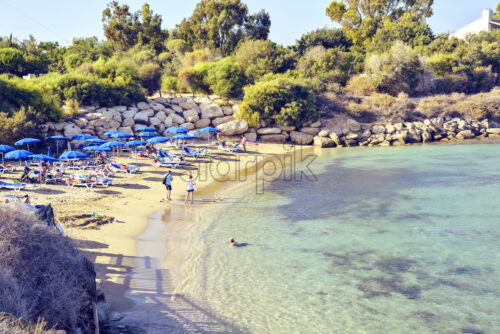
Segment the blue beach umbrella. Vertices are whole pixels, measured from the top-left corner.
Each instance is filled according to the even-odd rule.
[[[95,151],[98,152],[110,152],[112,149],[108,147],[100,147],[100,146],[96,148]]]
[[[132,135],[124,133],[118,132],[116,132],[110,135],[109,136],[109,137],[119,139],[125,138],[129,138],[133,137]]]
[[[177,140],[182,140],[186,139],[186,140],[190,139],[194,139],[197,137],[190,135],[180,134],[182,135],[177,135],[172,137]]]
[[[86,147],[83,149],[85,153],[86,152],[95,152],[98,147],[99,149],[99,146],[89,146],[87,147]]]
[[[0,153],[2,153],[2,162],[4,159],[4,153],[10,152],[15,150],[15,148],[8,145],[0,145]]]
[[[44,139],[47,141],[48,140],[52,140],[56,141],[56,151],[58,154],[59,141],[68,141],[71,139],[63,136],[51,136]]]
[[[86,134],[79,134],[74,136],[73,135],[72,140],[76,140],[83,141],[95,138],[96,137]]]
[[[151,132],[143,132],[139,134],[138,137],[144,137],[151,138],[159,136]]]
[[[110,137],[109,136],[115,133],[118,133],[118,131],[107,131],[103,133],[102,134],[102,135]]]
[[[80,159],[89,158],[89,157],[87,154],[76,151],[70,151],[63,153],[59,158],[62,160],[76,160]]]
[[[180,127],[171,127],[167,129],[167,132],[170,134],[183,134],[188,133],[188,130],[184,128]]]
[[[115,147],[123,147],[125,144],[121,142],[111,141],[112,142],[108,142],[99,146],[101,148],[106,148],[113,149]]]
[[[5,156],[6,159],[17,160],[19,160],[21,166],[21,160],[29,159],[30,157],[34,155],[33,153],[25,150],[13,150],[15,151],[8,152]]]
[[[154,132],[157,130],[151,127],[143,127],[141,128],[136,129],[136,131],[141,132]]]
[[[101,139],[97,138],[94,138],[90,139],[84,141],[94,144],[96,144],[100,145],[105,143],[108,141]]]
[[[213,133],[220,132],[220,131],[212,127],[206,127],[204,128],[199,130],[199,132],[206,133]]]
[[[146,142],[151,144],[162,143],[170,141],[170,139],[166,137],[158,136],[157,137],[153,137],[147,140]]]
[[[51,136],[44,139],[47,140],[57,140],[55,141],[62,140],[69,140],[71,139],[63,136]]]
[[[146,142],[138,140],[135,140],[127,142],[126,141],[125,146],[141,146],[146,145]]]
[[[27,145],[29,152],[29,144],[32,144],[41,142],[41,140],[40,139],[30,138],[25,138],[13,143],[17,146]]]
[[[31,156],[31,159],[36,160],[48,162],[52,163],[55,162],[59,161],[59,160],[50,156],[42,154],[37,154],[39,155],[35,155]]]

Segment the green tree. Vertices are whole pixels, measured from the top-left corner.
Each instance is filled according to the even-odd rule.
[[[195,77],[199,79],[201,84],[197,86],[205,92],[209,94],[213,93],[220,96],[228,98],[233,97],[239,97],[242,92],[242,88],[246,81],[238,65],[234,63],[230,57],[226,57],[216,62],[201,62],[196,64],[193,68],[195,75]]]
[[[260,77],[268,73],[282,73],[294,66],[294,60],[292,54],[287,50],[273,42],[266,40],[255,40],[249,39],[240,43],[234,53],[234,57],[235,61],[240,67],[246,76],[250,79],[254,81]]]
[[[315,121],[317,117],[316,100],[315,95],[311,88],[301,80],[282,77],[278,77],[267,81],[262,81],[250,86],[245,87],[244,92],[244,98],[238,109],[236,118],[247,120],[250,126],[256,126],[263,120],[268,126],[276,124],[283,125],[294,125],[300,127],[304,123],[310,121]]]
[[[164,44],[165,41],[168,37],[168,31],[161,29],[162,22],[162,18],[160,15],[154,14],[147,3],[145,3],[142,8],[141,13],[141,22],[140,29],[138,35],[138,43],[141,45],[148,45],[155,50],[157,55],[165,49]]]
[[[239,0],[201,0],[197,5],[192,15],[188,18],[183,20],[176,28],[173,33],[175,38],[186,40],[192,46],[201,45],[207,46],[219,52],[223,56],[230,54],[234,49],[240,40],[248,36],[259,38],[267,37],[269,31],[270,23],[268,15],[262,11],[254,16],[248,16],[248,9],[246,5]]]
[[[139,18],[137,13],[131,13],[128,5],[122,5],[121,7],[117,1],[111,1],[102,14],[102,21],[104,25],[104,35],[113,45],[116,50],[123,51],[129,49],[137,43],[138,35]]]
[[[322,28],[303,34],[296,42],[294,48],[300,55],[303,55],[309,48],[320,45],[326,49],[333,48],[340,48],[346,51],[352,46],[352,42],[346,37],[342,29],[330,28]]]
[[[496,10],[493,16],[495,17],[493,18],[500,18],[500,1],[497,5]]]
[[[415,20],[422,21],[427,17],[432,16],[432,8],[433,0],[341,0],[337,1],[333,0],[326,10],[326,14],[334,21],[339,23],[345,31],[347,36],[352,39],[355,44],[360,45],[367,39],[371,38],[387,18],[396,21],[405,13],[411,12]]]
[[[13,48],[4,48],[0,50],[0,73],[9,73],[17,75],[21,74],[25,65],[25,61],[23,52],[17,49]]]

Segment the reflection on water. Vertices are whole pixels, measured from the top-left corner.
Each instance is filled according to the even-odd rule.
[[[427,146],[325,151],[312,167],[318,176],[318,182],[274,182],[264,195],[256,195],[250,189],[240,195],[242,200],[218,216],[214,225],[192,244],[200,255],[192,259],[191,273],[183,292],[234,324],[243,332],[264,333],[500,333],[500,279],[497,266],[500,262],[499,225],[500,209],[495,200],[500,194],[500,153],[500,145],[482,144],[478,145]],[[227,240],[231,237],[251,245],[240,249],[228,246]]]

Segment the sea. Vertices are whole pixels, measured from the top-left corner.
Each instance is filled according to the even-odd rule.
[[[203,229],[192,242],[194,254],[187,261],[188,275],[181,292],[201,308],[242,333],[466,333],[473,334],[500,333],[500,144],[495,142],[468,144],[430,145],[378,148],[352,148],[315,151],[312,158],[285,171],[294,177],[277,178],[262,188],[251,184],[226,196],[227,205],[208,222],[203,222]],[[227,243],[232,237],[242,245],[234,248]]]

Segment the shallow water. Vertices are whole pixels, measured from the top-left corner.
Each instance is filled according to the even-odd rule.
[[[500,333],[500,253],[499,230],[500,207],[497,202],[500,195],[500,144],[474,144],[470,145],[438,145],[391,148],[353,149],[324,151],[310,166],[318,181],[278,181],[268,185],[264,194],[255,194],[255,188],[251,187],[233,196],[240,199],[218,215],[208,229],[192,242],[196,255],[189,260],[190,275],[181,292],[206,309],[246,333]],[[230,247],[226,241],[231,237],[249,245],[239,248]]]

